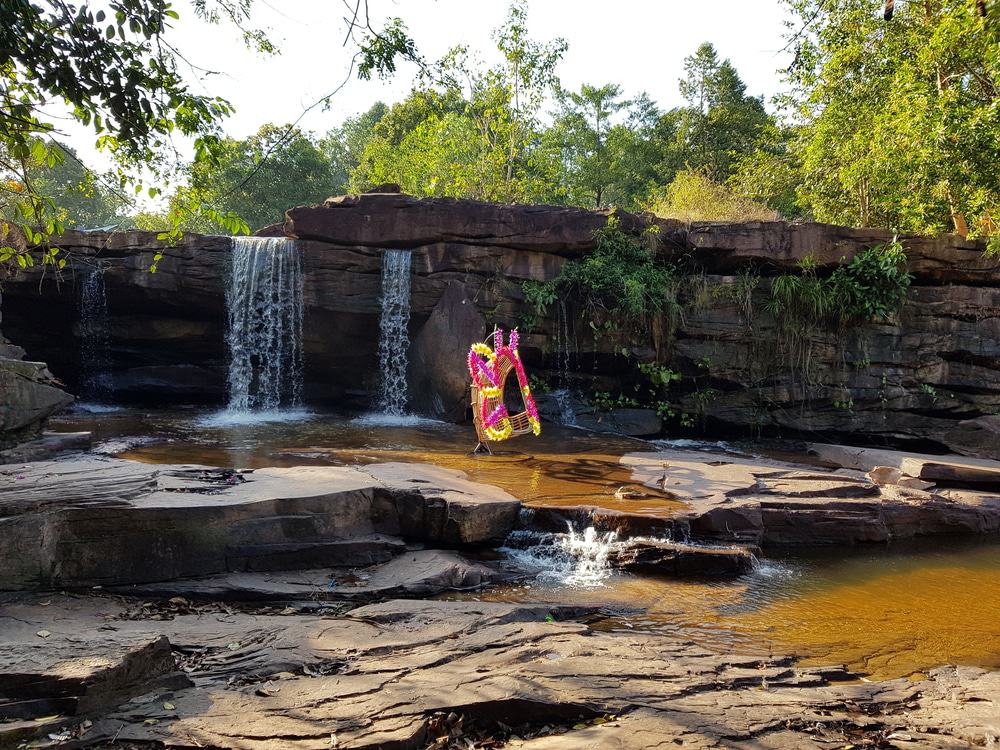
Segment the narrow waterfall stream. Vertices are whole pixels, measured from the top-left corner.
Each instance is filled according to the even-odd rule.
[[[104,277],[104,266],[99,262],[88,273],[81,288],[79,307],[80,322],[79,327],[81,346],[81,374],[80,395],[84,401],[105,404],[112,400],[114,390],[111,372],[110,341],[111,337],[110,318],[107,290]]]
[[[555,340],[558,371],[558,386],[551,394],[559,409],[559,423],[568,426],[577,426],[577,419],[573,404],[573,396],[570,386],[570,338],[568,312],[564,300],[560,300],[556,308],[556,323]]]
[[[289,407],[301,407],[303,384],[303,280],[300,254],[294,240],[284,238],[234,237],[231,269],[226,297],[229,322],[227,340],[230,356],[228,379],[228,413],[233,416],[272,412]]]
[[[410,284],[411,250],[390,249],[383,253],[379,354],[380,376],[377,410],[380,414],[390,417],[401,417],[405,415],[408,398],[407,372],[409,339],[408,326],[410,315]]]

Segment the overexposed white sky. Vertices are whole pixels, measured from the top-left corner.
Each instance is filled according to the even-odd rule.
[[[788,65],[788,53],[781,53],[786,9],[778,0],[529,0],[529,33],[542,42],[561,35],[570,46],[557,72],[564,85],[619,83],[628,97],[644,90],[663,110],[681,104],[677,84],[683,73],[683,60],[703,41],[714,43],[721,57],[731,59],[753,95],[764,95],[766,101],[782,88],[778,69]],[[246,49],[238,32],[230,26],[206,24],[195,17],[188,0],[177,0],[174,7],[181,15],[168,37],[192,64],[218,73],[210,75],[187,69],[193,91],[220,95],[230,100],[237,110],[224,126],[229,135],[245,138],[266,122],[284,123],[294,121],[304,109],[343,82],[353,50],[343,48],[345,8],[340,0],[255,0],[253,22],[266,31],[281,51],[275,55],[262,55]],[[492,64],[496,55],[490,33],[505,19],[507,0],[368,0],[377,28],[385,16],[401,16],[425,59],[436,60],[455,44],[466,43]],[[416,70],[407,64],[388,82],[351,80],[332,100],[330,110],[315,109],[299,123],[303,129],[321,134],[381,99],[389,104],[404,97],[410,89]],[[67,139],[85,161],[98,167],[107,162],[94,152],[92,133],[81,127],[67,127]]]

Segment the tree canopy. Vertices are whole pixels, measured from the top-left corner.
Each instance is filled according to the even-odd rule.
[[[105,12],[61,2],[10,0],[10,23],[0,30],[0,214],[5,220],[0,257],[27,263],[12,227],[32,241],[71,225],[91,226],[126,220],[173,236],[181,229],[235,233],[276,221],[289,206],[392,182],[412,194],[649,210],[686,219],[786,217],[925,232],[948,230],[997,238],[1000,172],[1000,4],[965,0],[922,0],[898,5],[887,21],[884,0],[784,0],[792,14],[787,41],[795,61],[785,73],[787,89],[770,110],[745,84],[735,66],[707,41],[692,50],[677,88],[684,105],[663,111],[644,93],[610,81],[589,82],[569,91],[558,79],[566,41],[533,39],[528,32],[528,0],[515,0],[493,38],[492,65],[466,45],[456,45],[435,63],[424,63],[399,18],[377,32],[368,20],[366,2],[348,3],[349,38],[357,48],[356,71],[362,78],[394,75],[399,55],[419,63],[409,96],[393,104],[380,103],[318,136],[291,124],[264,124],[256,134],[240,139],[225,136],[222,123],[232,108],[223,98],[192,94],[178,72],[177,53],[169,42],[169,24],[177,15],[160,0],[113,0]],[[43,103],[62,100],[116,159],[113,173],[95,176],[55,139],[55,126],[40,113]],[[249,44],[265,52],[274,48],[251,24],[252,0],[196,0],[194,11],[208,21],[234,23]],[[162,213],[136,215],[136,191],[155,197],[170,177],[177,184],[162,201]],[[194,139],[194,159],[178,165],[170,140],[176,132]],[[148,190],[136,182],[139,166],[154,164]]]

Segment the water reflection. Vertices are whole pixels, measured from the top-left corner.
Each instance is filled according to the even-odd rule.
[[[807,554],[799,552],[777,560],[766,560],[752,573],[733,581],[683,581],[621,574],[604,581],[602,589],[567,589],[540,581],[477,595],[494,600],[604,606],[611,616],[594,626],[606,630],[624,629],[674,633],[710,649],[766,655],[773,653],[800,655],[806,664],[846,664],[853,670],[880,678],[910,675],[949,662],[1000,669],[1000,543],[964,544],[937,542],[903,547],[865,547],[858,550]]]

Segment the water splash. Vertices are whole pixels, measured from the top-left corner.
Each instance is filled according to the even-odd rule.
[[[81,396],[87,401],[99,404],[112,400],[114,390],[111,369],[110,342],[111,338],[110,313],[103,265],[99,261],[97,266],[89,271],[81,288],[80,303],[81,373]]]
[[[300,407],[302,402],[303,358],[303,280],[300,254],[294,240],[284,238],[236,237],[233,241],[230,278],[226,297],[229,321],[227,339],[230,355],[228,382],[229,401],[227,412],[239,414],[253,412],[277,412],[283,406]]]
[[[516,531],[511,533],[502,549],[518,566],[534,572],[539,583],[583,587],[599,587],[614,573],[609,558],[618,543],[616,532],[601,533],[590,526],[578,533],[570,523],[566,534],[538,534],[527,531]]]
[[[611,575],[612,570],[608,559],[617,537],[615,532],[598,533],[594,527],[587,527],[582,534],[577,534],[570,524],[568,532],[561,540],[563,550],[575,560],[575,565],[571,574],[564,579],[568,585],[589,586],[600,585],[602,581]]]
[[[380,374],[379,396],[377,409],[380,414],[390,417],[404,417],[408,399],[407,371],[409,338],[407,330],[410,316],[410,284],[411,250],[386,250],[383,255],[379,352]]]
[[[561,388],[551,392],[551,396],[555,402],[559,410],[559,421],[561,425],[574,427],[578,426],[576,414],[572,402],[572,396],[568,388]]]

